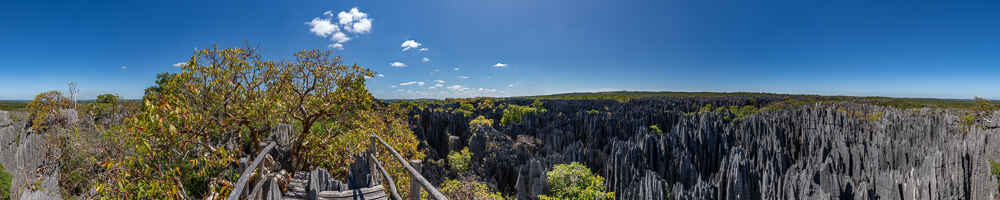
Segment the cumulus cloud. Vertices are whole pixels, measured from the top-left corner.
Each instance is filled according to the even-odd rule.
[[[322,37],[326,37],[335,32],[339,32],[339,28],[335,25],[331,24],[330,19],[315,18],[311,21],[305,23],[310,26],[310,31],[318,36]]]
[[[511,88],[515,87],[515,84],[508,84],[507,87]]]
[[[495,67],[500,68],[504,68],[508,66],[507,64],[501,63],[499,62],[494,65],[492,66]]]
[[[361,12],[356,6],[348,11],[342,11],[337,14],[338,19],[340,24],[344,26],[344,29],[350,32],[361,34],[370,32],[372,23],[372,19],[368,18],[367,13]]]
[[[459,67],[456,67],[452,70],[457,71],[461,70],[460,69]]]
[[[401,51],[406,51],[410,49],[417,48],[421,46],[421,44],[413,40],[405,40],[401,45],[401,47],[404,49]]]
[[[411,81],[409,82],[405,82],[399,83],[400,86],[404,86],[413,85],[422,86],[426,83],[423,82],[415,81]]]
[[[123,65],[121,67],[122,71],[123,70],[127,69],[127,66]]]
[[[333,48],[340,50],[341,50],[345,49],[343,48],[343,44],[339,43],[336,43],[328,45],[328,47]]]
[[[496,89],[486,88],[478,88],[478,89],[479,92],[490,93],[498,91]]]
[[[424,52],[429,51],[429,48],[420,48],[419,51]]]
[[[404,67],[408,66],[404,63],[400,62],[396,61],[398,62],[392,62],[391,65],[393,67]]]
[[[460,85],[451,85],[453,86],[449,86],[446,88],[455,91],[460,92],[468,90],[469,89],[465,87]]]
[[[378,77],[383,78],[384,78],[384,74],[377,74]]]
[[[443,80],[434,80],[435,83],[445,83],[445,81]]]
[[[345,33],[341,32],[336,32],[330,37],[331,41],[335,41],[337,44],[341,44],[350,40],[350,39]]]
[[[459,76],[456,78],[463,79],[468,79],[472,77],[467,76]]]
[[[327,11],[323,12],[324,17],[318,17],[306,23],[304,23],[310,27],[310,31],[316,35],[325,38],[330,37],[328,38],[335,43],[328,45],[330,48],[334,48],[342,50],[344,47],[344,43],[352,39],[348,34],[357,35],[371,33],[372,19],[368,17],[368,14],[360,11],[356,6],[348,11],[342,11],[335,15],[333,11]],[[332,22],[336,16],[337,20],[337,23]]]
[[[426,63],[426,62],[430,62],[430,59],[426,57],[424,57],[423,56],[422,61]]]
[[[174,64],[171,66],[178,67],[182,67],[186,65],[188,63],[184,62],[179,62]]]

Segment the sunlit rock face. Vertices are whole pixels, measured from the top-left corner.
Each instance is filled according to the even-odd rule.
[[[435,105],[414,112],[422,117],[411,119],[413,130],[429,149],[429,159],[442,159],[450,149],[468,146],[473,152],[474,174],[506,194],[514,194],[519,199],[534,199],[546,189],[544,172],[561,163],[580,162],[605,178],[607,188],[619,199],[704,199],[989,199],[997,195],[997,183],[990,173],[989,160],[1000,160],[1000,136],[992,123],[997,123],[996,114],[979,123],[987,128],[961,128],[957,112],[931,109],[905,110],[852,103],[819,103],[765,111],[738,121],[724,113],[696,113],[705,103],[717,106],[744,105],[763,106],[780,99],[768,97],[695,97],[632,100],[626,103],[611,101],[544,101],[547,113],[526,115],[521,123],[503,126],[496,123],[490,128],[469,128],[468,121],[479,115],[499,121],[503,114],[502,110],[477,110],[471,117],[434,109]],[[499,103],[530,105],[530,100],[508,100]],[[460,144],[449,144],[449,136],[459,138]],[[649,125],[657,125],[662,133],[651,130]],[[429,176],[451,176],[455,174],[433,174]],[[453,104],[442,107],[458,107]]]

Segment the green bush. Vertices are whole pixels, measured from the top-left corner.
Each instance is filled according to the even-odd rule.
[[[583,200],[606,199],[614,199],[614,192],[605,192],[604,180],[601,176],[593,174],[587,167],[577,162],[573,162],[569,164],[561,164],[554,166],[553,170],[546,173],[551,196],[545,195],[538,195],[541,200]]]
[[[460,173],[469,170],[470,163],[471,157],[471,153],[467,147],[458,152],[451,152],[447,157],[452,170],[456,173]]]
[[[0,199],[10,199],[10,189],[12,178],[11,174],[6,173],[5,169],[1,163],[0,166]]]
[[[498,192],[491,192],[488,186],[481,183],[469,181],[448,180],[440,186],[440,190],[444,195],[450,199],[491,200],[501,200],[506,199]]]
[[[471,120],[469,124],[470,128],[473,128],[477,126],[484,126],[491,127],[493,124],[493,120],[491,119],[485,118],[485,117],[481,115],[476,118],[472,120]]]
[[[1000,182],[1000,162],[995,162],[991,160],[989,161],[991,172],[991,173],[998,182]],[[998,190],[1000,190],[1000,185],[998,185]]]
[[[502,118],[501,119],[501,125],[506,126],[515,123],[520,123],[522,120],[524,115],[531,113],[535,114],[548,112],[547,110],[541,107],[541,103],[538,101],[531,106],[509,105],[504,109]]]
[[[650,125],[649,127],[651,130],[652,131],[658,134],[658,135],[663,133],[661,129],[656,125]]]

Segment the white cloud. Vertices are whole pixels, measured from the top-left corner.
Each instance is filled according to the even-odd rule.
[[[127,68],[127,66],[123,65],[121,67],[122,70],[126,70]]]
[[[484,88],[478,88],[478,91],[481,92],[490,93],[498,91],[496,89]]]
[[[423,56],[422,61],[426,63],[426,62],[430,62],[430,59],[426,57],[424,57]]]
[[[322,18],[316,17],[311,21],[305,23],[310,26],[310,31],[316,35],[325,38],[329,37],[330,40],[334,42],[334,44],[327,45],[332,48],[343,50],[345,42],[352,40],[348,33],[355,35],[366,34],[371,32],[372,23],[372,19],[368,17],[368,14],[360,11],[356,6],[348,11],[342,11],[335,15],[333,11],[326,11],[322,14],[329,17]],[[337,17],[337,23],[332,23],[333,17]]]
[[[311,21],[305,23],[310,26],[310,31],[318,36],[322,37],[326,37],[332,33],[339,32],[339,28],[335,25],[331,24],[330,19],[315,18]]]
[[[453,86],[448,86],[447,89],[460,92],[468,90],[469,89],[465,87],[460,85],[451,85]]]
[[[502,68],[504,68],[508,66],[508,64],[506,64],[498,62],[497,64],[493,65],[493,67]]]
[[[459,67],[455,67],[454,70],[454,71],[458,71],[461,69]]]
[[[185,62],[179,62],[174,64],[171,66],[178,67],[182,67],[188,64]]]
[[[468,79],[472,77],[467,76],[459,76],[456,78],[463,79]]]
[[[398,61],[396,62],[391,63],[391,66],[394,67],[406,67],[407,65],[405,63],[399,62]]]
[[[383,78],[384,78],[384,74],[377,74],[378,77]]]
[[[349,41],[350,39],[347,35],[342,32],[335,32],[337,33],[333,33],[333,34],[330,38],[331,40],[336,42],[337,43],[343,43]]]
[[[372,25],[372,20],[368,18],[364,18],[355,23],[349,28],[344,27],[349,31],[360,34],[366,33],[370,32]]]
[[[442,83],[437,83],[433,86],[436,87],[442,87],[445,85]]]
[[[333,48],[340,50],[341,50],[345,49],[343,48],[343,44],[339,43],[336,43],[328,45],[328,47]]]
[[[515,87],[515,84],[508,84],[507,87],[511,88]]]
[[[435,83],[445,83],[445,81],[443,80],[434,80]]]
[[[414,85],[414,84],[418,86],[422,86],[426,83],[423,82],[415,81],[409,81],[411,82],[407,82],[399,83],[400,86],[403,86]]]
[[[419,51],[424,52],[429,51],[429,48],[420,48]]]
[[[404,49],[401,51],[406,51],[413,48],[417,48],[421,46],[421,44],[413,40],[405,40],[401,45],[401,47]]]

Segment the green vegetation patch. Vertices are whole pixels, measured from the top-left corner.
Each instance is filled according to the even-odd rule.
[[[489,187],[482,183],[471,181],[462,181],[450,179],[444,182],[440,187],[440,191],[446,196],[451,199],[464,199],[487,200],[497,200],[512,199],[503,197],[501,193],[491,191]]]
[[[610,199],[614,198],[613,192],[604,192],[605,188],[604,179],[600,176],[592,173],[589,168],[577,162],[573,162],[569,164],[561,164],[554,166],[553,170],[546,172],[548,182],[551,196],[547,195],[538,195],[541,200],[560,200],[564,199],[579,200]]]
[[[0,166],[0,199],[10,199],[10,188],[12,180],[12,176],[6,172],[5,168],[1,163]]]
[[[467,147],[458,152],[452,152],[448,154],[447,158],[451,168],[455,173],[461,173],[469,170],[470,163],[471,159],[471,153]]]
[[[526,114],[538,114],[547,112],[547,110],[542,107],[542,103],[540,101],[536,100],[531,106],[507,105],[503,112],[503,115],[500,121],[502,126],[507,126],[514,123],[520,123],[523,119]]]

